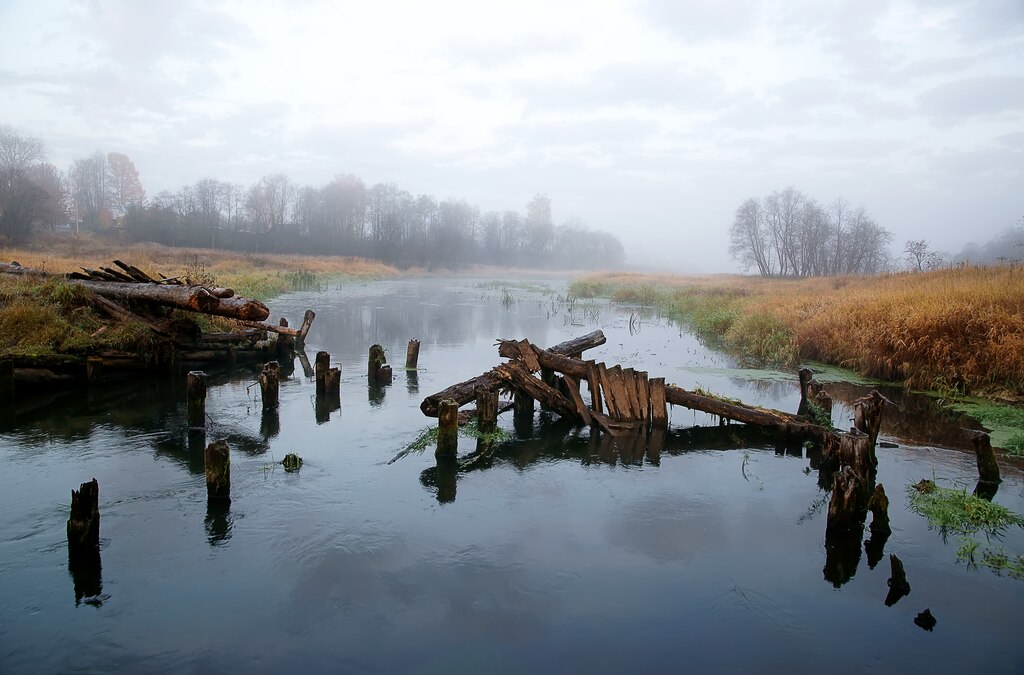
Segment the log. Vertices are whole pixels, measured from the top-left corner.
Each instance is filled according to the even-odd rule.
[[[90,482],[82,483],[78,491],[72,490],[70,516],[67,522],[67,533],[69,552],[72,556],[76,556],[98,551],[99,547],[99,536],[100,516],[98,506],[98,482],[94,477]]]
[[[719,416],[724,419],[772,428],[784,433],[796,435],[805,435],[817,440],[823,440],[830,430],[801,419],[797,416],[780,411],[769,410],[734,404],[692,392],[673,385],[666,385],[665,394],[667,402]]]
[[[307,309],[304,314],[303,320],[300,326],[299,333],[296,337],[296,344],[301,347],[305,344],[305,340],[316,316],[314,311],[310,309]]]
[[[274,410],[278,408],[279,402],[279,379],[280,367],[278,361],[270,361],[264,365],[258,379],[261,391],[262,407],[264,411]]]
[[[971,441],[975,451],[980,481],[986,483],[997,484],[1001,481],[999,468],[991,443],[989,435],[983,432],[972,432],[970,435]]]
[[[566,375],[562,379],[569,393],[571,399],[576,410],[576,414],[585,425],[590,426],[592,422],[591,414],[583,400],[579,390],[579,386],[575,379],[570,376]]]
[[[409,341],[407,347],[407,353],[405,366],[407,370],[416,370],[417,366],[420,346],[420,341],[414,338]]]
[[[134,266],[125,263],[119,260],[114,260],[113,263],[127,273],[134,281],[144,283],[157,283],[157,281]]]
[[[496,373],[496,368],[486,373],[451,386],[442,391],[427,397],[422,401],[420,408],[424,415],[431,417],[437,417],[440,399],[450,398],[456,401],[460,406],[473,400],[476,387],[494,388],[501,385],[502,380]],[[579,353],[585,350],[605,343],[606,339],[601,331],[596,331],[589,334],[552,346],[547,350],[553,353],[563,355],[571,353]]]
[[[226,440],[218,440],[206,446],[204,453],[205,475],[208,491],[208,500],[223,500],[230,501],[230,468],[229,447]]]
[[[648,373],[643,371],[636,372],[636,379],[637,393],[640,406],[640,416],[642,421],[648,422],[650,418],[650,409],[651,405]]]
[[[591,397],[591,409],[593,412],[602,413],[603,409],[600,390],[599,377],[596,364],[592,360],[586,362],[586,373],[585,378],[587,379],[589,392]]]
[[[379,344],[374,344],[369,348],[368,357],[368,377],[371,384],[380,381],[381,369],[387,362],[386,356],[383,347]]]
[[[611,377],[605,364],[600,362],[597,366],[599,385],[600,391],[602,392],[607,412],[608,419],[621,419],[621,411],[620,402],[616,399],[615,390]]]
[[[259,339],[263,332],[261,329],[250,329],[239,331],[210,333],[206,333],[201,336],[201,342],[206,343],[213,343],[236,344],[243,342]]]
[[[78,284],[102,296],[122,301],[143,301],[184,310],[233,318],[246,321],[264,321],[269,315],[269,310],[263,303],[256,300],[238,297],[218,298],[205,288],[198,286],[185,286],[144,283],[128,283],[109,281],[94,281],[74,279],[67,279],[68,283]]]
[[[576,416],[575,406],[554,388],[534,377],[520,362],[513,361],[501,365],[496,368],[499,378],[507,383],[513,388],[526,394],[532,398],[541,402],[564,417],[572,418]]]
[[[438,419],[438,438],[435,453],[435,458],[453,458],[457,457],[458,441],[458,403],[452,399],[446,399],[441,401]]]

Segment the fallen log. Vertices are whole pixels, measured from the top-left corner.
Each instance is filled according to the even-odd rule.
[[[496,368],[481,375],[451,386],[442,391],[426,397],[421,404],[420,409],[426,416],[437,417],[440,401],[446,398],[450,398],[456,401],[460,406],[475,399],[475,388],[479,386],[493,389],[501,386],[503,378],[497,374]],[[564,356],[571,354],[579,354],[588,349],[602,345],[607,341],[602,331],[595,331],[589,334],[558,344],[545,350],[553,354]]]
[[[260,301],[239,297],[219,298],[204,287],[155,284],[149,283],[131,283],[67,279],[68,283],[84,286],[98,295],[123,301],[143,301],[195,312],[223,316],[248,321],[261,322],[269,316],[269,309]]]

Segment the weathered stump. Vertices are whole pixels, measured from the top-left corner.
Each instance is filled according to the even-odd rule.
[[[206,416],[205,411],[205,404],[207,392],[207,374],[202,371],[190,371],[187,376],[186,396],[187,400],[187,415],[189,427],[205,427]]]
[[[823,390],[820,390],[815,396],[813,402],[816,405],[821,409],[824,414],[831,418],[834,402],[830,395]]]
[[[479,430],[483,433],[491,433],[496,429],[498,412],[498,392],[484,387],[477,387],[476,392],[477,420]]]
[[[379,344],[374,344],[369,348],[368,359],[368,377],[371,383],[375,383],[379,382],[381,369],[387,362],[385,353],[383,347]]]
[[[862,528],[862,517],[864,513],[860,505],[859,493],[861,488],[861,481],[851,467],[847,466],[834,475],[833,490],[828,509],[826,532],[860,532]]]
[[[208,492],[208,500],[230,500],[230,468],[229,447],[226,440],[218,440],[206,446],[204,455],[205,467],[205,474]]]
[[[316,392],[317,396],[323,396],[326,391],[326,381],[327,373],[330,367],[330,354],[325,351],[318,351],[315,357],[315,370]]]
[[[67,522],[67,533],[69,552],[72,556],[86,555],[99,549],[99,535],[100,517],[98,505],[98,482],[94,477],[90,482],[82,483],[79,490],[72,490],[70,516]]]
[[[406,362],[405,366],[407,370],[414,370],[417,368],[420,345],[420,341],[414,338],[409,341],[407,348]]]
[[[806,400],[808,397],[808,388],[809,384],[813,378],[813,372],[809,369],[805,368],[801,368],[798,372],[801,394],[801,399]]]
[[[889,589],[885,602],[885,606],[892,606],[902,598],[909,594],[911,589],[906,577],[904,567],[901,560],[894,554],[890,554],[891,571],[891,575],[887,582]]]
[[[101,357],[89,356],[86,362],[86,376],[87,382],[90,388],[98,387],[102,384],[103,378],[103,360]]]
[[[997,484],[1001,481],[999,469],[994,452],[992,448],[990,438],[988,434],[983,432],[971,432],[971,440],[975,451],[980,481],[993,484]]]
[[[871,394],[854,402],[854,427],[867,434],[871,438],[872,454],[874,456],[874,447],[877,441],[885,400],[878,391],[872,391]]]
[[[385,364],[380,367],[378,371],[376,383],[380,385],[390,385],[393,380],[393,373],[392,366],[388,364]]]
[[[278,361],[282,363],[287,361],[291,361],[294,355],[295,337],[283,334],[278,334],[276,344],[276,353]],[[287,328],[289,325],[286,318],[281,318],[279,322],[279,326]]]
[[[884,534],[891,534],[891,528],[889,523],[888,512],[889,501],[886,495],[882,484],[878,483],[875,487],[873,492],[868,502],[867,507],[872,513],[872,521],[870,527],[871,533]]]
[[[327,369],[324,379],[324,389],[327,396],[340,399],[341,365]]]
[[[9,401],[14,399],[15,391],[14,362],[10,359],[2,359],[0,362],[0,400],[7,400]]]
[[[263,410],[274,410],[278,408],[279,402],[279,373],[280,369],[278,361],[271,361],[264,364],[262,371],[258,378],[260,386]]]
[[[434,457],[441,458],[453,458],[457,457],[458,441],[458,405],[452,398],[441,401],[438,418],[439,422],[437,444]]]

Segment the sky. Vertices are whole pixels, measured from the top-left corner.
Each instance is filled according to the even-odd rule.
[[[675,0],[462,2],[191,0],[0,0],[0,121],[45,141],[48,158],[60,168],[97,150],[128,153],[150,195],[209,177],[245,184],[281,171],[300,184],[323,185],[339,174],[355,173],[368,185],[392,181],[411,193],[465,199],[485,210],[519,210],[537,193],[549,194],[556,224],[572,217],[622,238],[630,263],[689,273],[735,270],[728,256],[728,231],[740,202],[792,186],[825,204],[842,195],[893,233],[895,254],[907,239],[927,239],[935,249],[957,252],[969,241],[982,243],[1024,218],[1024,0],[782,1]]]

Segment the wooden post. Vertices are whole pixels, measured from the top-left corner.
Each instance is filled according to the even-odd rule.
[[[316,353],[315,362],[316,395],[321,396],[326,392],[326,382],[327,372],[330,367],[330,354],[325,351],[320,351]]]
[[[971,440],[975,450],[980,481],[987,483],[997,484],[1001,481],[999,469],[994,452],[991,446],[990,438],[988,434],[983,432],[971,432]]]
[[[339,366],[330,368],[326,371],[324,378],[324,388],[326,395],[340,399],[341,367],[339,363]]]
[[[291,336],[283,334],[277,334],[276,351],[278,362],[283,362],[290,361],[293,357],[295,342],[295,338]],[[282,327],[288,328],[288,322],[286,318],[281,318],[279,324]]]
[[[498,405],[498,392],[484,387],[476,387],[476,397],[478,428],[483,433],[490,433],[494,431],[497,425]]]
[[[202,371],[190,371],[187,376],[187,385],[186,390],[188,427],[205,427],[206,416],[205,411],[205,403],[207,392],[207,374]]]
[[[91,356],[87,358],[86,367],[86,374],[88,385],[93,388],[100,386],[103,379],[103,361],[101,357]]]
[[[665,428],[667,425],[667,417],[665,397],[665,382],[664,378],[654,378],[649,381],[651,412],[651,421],[652,427],[659,428]]]
[[[900,599],[909,594],[911,589],[906,577],[904,567],[901,560],[894,554],[890,554],[891,571],[891,575],[887,582],[889,589],[885,602],[885,606],[892,606]]]
[[[383,385],[392,383],[393,377],[393,373],[391,365],[385,364],[379,368],[377,376],[377,384]]]
[[[514,416],[525,418],[527,417],[532,418],[535,410],[534,400],[530,395],[523,391],[517,389],[514,393],[513,399],[514,401]]]
[[[870,436],[872,448],[872,454],[874,454],[873,448],[877,441],[885,399],[876,391],[872,391],[871,394],[854,402],[854,427]]]
[[[870,531],[874,534],[890,534],[891,530],[887,510],[888,512],[889,501],[886,495],[882,484],[880,483],[875,486],[874,492],[868,502],[868,508],[872,513],[872,521],[870,527]]]
[[[603,409],[599,379],[596,363],[591,360],[586,363],[586,374],[591,400],[591,409],[595,412],[602,413]]]
[[[414,338],[409,341],[407,348],[406,369],[409,370],[415,370],[417,367],[420,345],[420,341]]]
[[[834,475],[834,485],[828,509],[826,532],[845,533],[849,532],[860,531],[861,525],[858,491],[860,490],[860,481],[852,468],[848,466]]]
[[[13,360],[9,359],[2,359],[0,362],[0,400],[13,401],[15,393],[14,367]]]
[[[99,534],[100,516],[98,506],[98,482],[94,477],[90,482],[82,483],[78,491],[72,490],[70,516],[67,522],[67,532],[69,552],[73,557],[99,550]]]
[[[386,357],[383,349],[380,344],[374,344],[369,348],[368,361],[368,377],[371,383],[376,383],[380,375],[380,370],[386,363]]]
[[[435,458],[453,458],[457,456],[458,440],[458,404],[452,399],[446,399],[440,402],[438,421],[439,427],[437,445],[435,452]]]
[[[299,334],[296,338],[296,343],[301,349],[305,344],[305,340],[315,317],[315,312],[312,310],[305,310],[303,321],[299,330]]]
[[[278,408],[279,402],[279,371],[280,369],[278,361],[271,361],[264,364],[262,371],[258,378],[261,390],[262,404],[263,410],[273,410]]]
[[[806,368],[801,368],[798,372],[801,394],[801,400],[807,400],[808,396],[808,386],[813,377],[813,374],[811,370]]]
[[[205,449],[204,457],[205,465],[205,474],[209,500],[230,500],[230,470],[229,447],[226,440],[218,440],[208,445]]]

